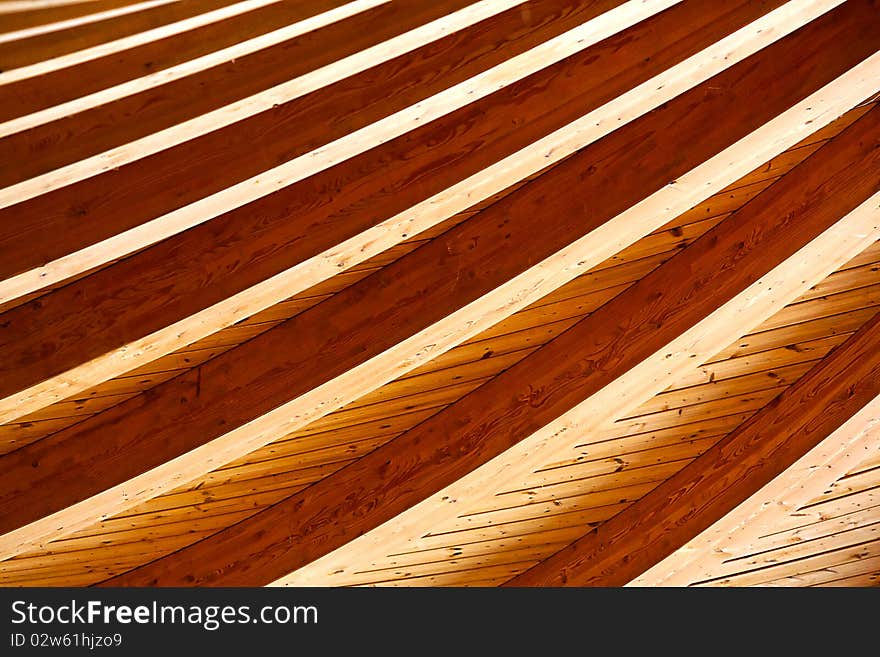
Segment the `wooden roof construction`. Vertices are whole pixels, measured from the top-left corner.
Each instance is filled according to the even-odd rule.
[[[880,0],[3,0],[0,4],[0,586],[878,586],[880,578]]]

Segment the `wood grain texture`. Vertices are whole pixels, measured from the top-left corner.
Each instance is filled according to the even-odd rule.
[[[871,536],[880,520],[880,507],[871,488],[871,473],[880,461],[880,398],[875,398],[785,471],[774,478],[743,503],[633,581],[634,586],[664,586],[799,586],[816,585],[871,568],[872,559],[878,555],[877,544]],[[861,483],[842,497],[835,495],[860,477]]]
[[[876,191],[880,182],[880,112],[868,113],[763,194],[593,314],[452,406],[336,473],[247,520],[174,555],[112,580],[111,584],[265,584],[386,521],[483,464],[576,405],[670,342],[810,241]]]
[[[706,360],[719,368],[715,379],[707,385],[687,387],[696,373],[684,376],[665,391],[611,426],[571,429],[577,436],[562,453],[529,456],[532,474],[493,486],[473,486],[467,495],[459,488],[447,488],[426,503],[419,515],[425,516],[445,504],[438,497],[457,497],[456,512],[409,528],[395,519],[375,531],[372,543],[357,540],[283,579],[291,586],[420,585],[433,581],[430,576],[442,573],[445,583],[458,586],[482,579],[483,569],[504,562],[508,554],[501,544],[545,549],[545,558],[560,548],[546,545],[570,530],[568,542],[614,514],[686,465],[683,455],[697,456],[780,393],[791,379],[791,365],[765,370],[763,364],[803,363],[823,357],[829,346],[782,343],[774,351],[747,355],[727,361]],[[829,285],[877,251],[873,247],[827,278],[819,287]],[[754,374],[725,380],[722,365],[729,363],[733,372],[742,367]],[[723,393],[737,383],[744,394],[731,397]],[[761,378],[773,385],[783,379],[783,385],[765,391]],[[475,567],[453,573],[466,559]],[[864,281],[878,282],[877,274],[868,270]],[[513,568],[520,572],[533,563],[523,562]],[[823,342],[839,342],[838,335],[832,333]],[[793,306],[813,305],[814,301],[794,301]],[[701,388],[698,401],[687,399]],[[631,485],[644,482],[641,490]],[[743,403],[753,397],[757,403]]]
[[[766,417],[867,329],[880,333],[880,96],[880,0],[351,0],[94,0],[0,1],[0,53],[28,61],[0,77],[0,585],[495,586],[519,577],[579,580],[583,565],[565,556],[663,487]],[[880,545],[879,394],[780,475],[792,440],[775,449],[764,432],[789,427],[801,448],[847,411],[772,420],[750,444],[724,453],[746,475],[695,481],[734,492],[702,496],[695,522],[723,517],[635,580],[699,586],[844,586],[877,584]],[[613,540],[636,543],[635,562],[665,546],[663,535],[623,530]],[[880,366],[854,354],[856,378],[879,378]],[[727,514],[720,507],[768,477],[769,482]],[[859,391],[841,384],[835,399],[843,409]],[[610,565],[611,578],[630,567],[628,554]],[[662,511],[633,521],[663,525]]]
[[[440,409],[431,400],[452,403],[468,392],[466,371],[476,368],[481,375],[495,375],[560,332],[596,307],[578,301],[577,293],[601,298],[605,286],[632,283],[650,270],[629,255],[652,252],[638,243],[570,283],[527,311],[528,322],[505,322],[517,333],[478,336],[410,374],[314,424],[172,492],[50,544],[44,549],[0,563],[0,585],[88,585],[176,550],[226,526],[295,491],[295,486],[315,481],[345,465],[349,454],[355,458]],[[606,458],[608,473],[620,467],[617,457],[627,463],[623,471],[585,480],[582,491],[608,485],[609,490],[466,517],[432,527],[431,535],[413,546],[400,540],[387,542],[388,559],[378,560],[359,555],[355,569],[376,571],[353,575],[335,574],[316,583],[324,585],[419,585],[432,577],[402,578],[404,573],[447,573],[458,561],[457,553],[492,564],[505,557],[504,545],[541,546],[565,533],[572,541],[584,532],[583,524],[604,521],[614,506],[592,507],[604,498],[617,502],[622,494],[632,501],[640,486],[617,487],[651,469],[639,467],[654,455],[673,457],[675,442],[709,442],[737,426],[743,419],[709,416],[705,421],[687,424],[675,411],[676,390],[659,396],[670,411],[620,422],[617,434],[603,431],[598,443],[574,448],[571,462]],[[829,348],[848,336],[833,335],[815,343],[799,343],[719,362],[711,358],[701,375],[706,393],[705,400],[714,399],[712,386],[732,386],[737,380],[729,377],[821,358]],[[875,245],[817,286],[816,290],[851,290],[880,281],[871,268],[880,251]],[[677,227],[727,198],[723,192],[645,239],[659,250],[659,264],[702,233],[680,232]],[[483,575],[481,568],[442,575],[444,583],[468,585]],[[444,397],[448,384],[464,383],[463,392]],[[862,112],[854,110],[841,119],[847,126]],[[598,461],[583,466],[598,473],[605,464]],[[535,312],[544,308],[560,310],[546,317]],[[392,557],[393,553],[421,549],[426,551]],[[637,429],[639,423],[655,419],[660,422]],[[644,493],[656,484],[641,484]],[[832,136],[827,127],[816,134]],[[660,449],[634,453],[638,449],[655,447]],[[696,374],[681,381],[685,387]],[[686,417],[695,407],[684,407]],[[737,180],[730,189],[742,187]]]
[[[478,336],[407,375],[350,404],[313,425],[274,442],[177,490],[48,545],[44,551],[0,563],[0,585],[43,581],[42,577],[55,576],[54,583],[91,584],[202,538],[189,531],[194,525],[207,532],[215,531],[262,508],[253,504],[267,505],[293,491],[278,490],[289,482],[314,481],[310,473],[330,474],[350,460],[376,447],[440,408],[437,404],[452,403],[485,380],[509,367],[561,331],[557,326],[569,326],[615,294],[673,255],[700,234],[688,223],[719,208],[737,209],[728,203],[742,204],[759,192],[740,195],[724,191],[669,223],[664,228],[627,249],[518,314],[521,320],[502,322],[490,335]],[[742,190],[744,182],[789,169],[816,149],[800,147],[780,156],[730,186],[731,190]],[[846,113],[835,132],[823,127],[815,137],[831,137],[863,113],[861,109]],[[816,352],[807,345],[798,352],[781,349],[787,360],[807,358]],[[577,521],[574,514],[550,517],[546,522]],[[862,273],[861,277],[846,276],[853,288],[871,274]],[[719,368],[717,380],[723,381],[726,370]],[[508,527],[525,527],[524,522],[512,522]],[[600,509],[589,517],[599,518]],[[124,377],[118,384],[129,385]]]
[[[360,75],[336,87],[318,91],[229,127],[103,174],[0,211],[3,275],[19,273],[138,225],[315,148],[447,86],[511,54],[502,45],[509,38],[496,30],[477,56],[461,54],[469,45],[453,35],[435,49],[427,48]],[[312,207],[314,190],[335,189],[364,177],[370,171],[389,162],[400,161],[386,187],[400,188],[406,180],[413,196],[424,199],[449,179],[462,180],[484,162],[492,162],[571,120],[712,41],[709,35],[689,38],[666,54],[650,46],[658,38],[668,47],[675,42],[658,35],[653,24],[637,27],[641,40],[633,44],[614,40],[604,48],[602,68],[582,54],[402,137],[238,211],[273,216],[295,201],[297,206]],[[173,93],[166,85],[158,89],[165,103],[136,101],[145,110],[118,114],[138,118],[120,122],[124,129],[149,133],[158,128],[144,111],[166,123],[182,119],[174,114],[188,109],[178,96],[215,107],[221,93]],[[360,15],[295,42],[298,50],[313,48],[313,57],[304,52],[284,60],[302,70],[311,70],[315,58],[340,57],[342,53],[326,47],[327,30],[341,30]],[[82,147],[92,148],[114,132],[106,129],[107,108],[101,108],[99,124],[87,131],[67,128],[59,134],[78,134],[71,160],[83,157]],[[223,72],[222,85],[238,93],[259,78],[250,68],[242,68],[242,82]],[[570,76],[585,66],[609,86],[607,92],[600,83],[583,89]],[[43,135],[32,142],[54,158],[65,150],[58,139]],[[504,125],[507,143],[482,144],[483,148],[467,157],[476,140],[487,140]],[[545,119],[535,115],[535,106],[547,110],[546,99],[552,91],[561,101]],[[33,150],[16,148],[4,154],[5,161],[33,159]],[[590,12],[575,12],[581,22],[615,2],[590,3]],[[339,49],[355,51],[364,45],[341,33]],[[408,14],[405,21],[387,21],[398,28],[418,23],[421,14]],[[363,190],[361,204],[378,203],[374,190]],[[273,65],[270,74],[290,78],[295,71]],[[728,20],[736,24],[738,13],[757,14],[753,7],[733,11]],[[662,61],[637,61],[644,48]],[[385,217],[388,200],[382,199],[376,215]],[[55,229],[64,232],[64,242],[51,237]],[[540,38],[556,29],[551,26],[537,31]],[[512,40],[513,53],[525,38]],[[20,248],[29,240],[35,240],[33,248]],[[715,29],[724,33],[723,19]],[[675,29],[674,24],[664,22],[665,29]],[[461,58],[465,65],[449,66]],[[628,55],[614,51],[624,46]],[[615,82],[611,74],[625,75]],[[107,189],[119,190],[108,198]],[[432,82],[422,89],[426,77]]]
[[[77,425],[3,457],[0,469],[21,474],[3,479],[3,529],[7,531],[56,512],[184,454],[321,385],[482,294],[611,217],[746,134],[779,111],[835,75],[859,56],[857,34],[864,34],[857,5],[854,12],[833,13],[719,75],[658,110],[608,136],[494,206],[380,272],[246,344],[191,371]],[[847,27],[855,31],[845,57],[831,45]],[[568,220],[536,228],[536,222],[549,211]],[[803,67],[804,74],[783,76],[787,84],[766,84],[788,69]],[[45,492],[37,502],[17,503],[36,485]],[[759,111],[736,98],[762,98]],[[446,273],[453,258],[458,276],[451,278]],[[579,189],[582,194],[557,194],[558,189]],[[502,225],[504,240],[488,239],[498,234]],[[250,244],[259,243],[255,234],[249,234]],[[865,48],[873,39],[867,31]],[[365,314],[365,300],[373,310]],[[670,153],[678,153],[672,166]],[[853,185],[865,182],[853,177]]]

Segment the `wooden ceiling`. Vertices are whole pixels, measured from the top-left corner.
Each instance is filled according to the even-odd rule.
[[[880,1],[852,0],[24,0],[0,6],[0,585],[643,586],[869,586],[880,580]]]

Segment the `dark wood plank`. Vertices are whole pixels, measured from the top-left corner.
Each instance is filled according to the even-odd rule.
[[[620,513],[542,562],[507,582],[506,586],[623,586],[677,550],[761,489],[830,435],[880,394],[880,317],[879,313],[843,344],[837,347],[802,378],[744,424],[672,477]]]
[[[522,271],[716,153],[859,59],[859,47],[875,49],[880,36],[864,30],[863,16],[855,10],[832,13],[606,137],[507,198],[390,266],[248,343],[142,395],[46,439],[4,456],[0,463],[0,530],[10,531],[141,474],[254,419],[381,352]],[[310,488],[309,507],[333,518],[355,510],[363,527],[377,522],[473,468],[617,376],[670,339],[834,221],[876,185],[878,151],[866,139],[879,131],[876,112],[868,114],[805,162],[789,182],[765,192],[769,209],[738,215],[673,261],[681,263],[637,286],[593,319],[529,358],[484,390],[393,443],[391,461],[381,449],[336,481],[343,487]],[[333,547],[340,535],[317,537],[304,558]],[[284,540],[253,562],[260,569],[288,546]],[[414,477],[409,496],[396,494],[397,475]],[[324,499],[357,490],[342,507],[324,506]],[[788,211],[792,196],[801,199],[819,196],[815,204]],[[533,385],[543,398],[532,416],[529,393]],[[356,487],[349,486],[352,475],[368,477]],[[727,258],[738,262],[736,269],[717,265]],[[626,327],[619,322],[640,311]],[[480,414],[500,414],[497,423]],[[291,554],[277,561],[285,569]],[[306,501],[292,500],[294,510]],[[796,225],[796,240],[787,234]]]
[[[96,273],[0,315],[3,332],[0,336],[0,396],[5,397],[167,327],[300,263],[464,179],[631,88],[753,18],[764,8],[746,1],[731,9],[708,0],[692,0],[480,101],[272,195],[249,204],[156,245]],[[235,164],[227,156],[230,145],[221,146],[212,135],[210,155],[194,161],[165,158],[160,169],[138,183],[116,178],[90,192],[94,223],[117,223],[139,216],[131,204],[135,197],[146,216],[158,210],[153,185],[173,187],[180,201],[215,184],[231,184],[230,176],[248,176],[257,157]],[[317,117],[339,98],[331,93],[308,99],[263,137],[282,147],[290,147],[293,134],[298,152],[322,140],[327,124]],[[831,79],[823,72],[769,93],[767,107],[735,128],[737,136]],[[27,204],[25,221],[35,228],[54,224],[44,201],[49,195]],[[21,262],[36,251],[21,248],[35,234],[28,230],[5,241],[3,251]],[[473,46],[474,39],[453,40],[436,51],[447,62]],[[435,75],[438,58],[417,56],[413,83]],[[356,121],[374,118],[387,87],[379,83],[374,109],[359,110]],[[251,132],[228,135],[238,149],[247,150],[255,143]],[[76,242],[65,214],[57,247]],[[354,108],[364,93],[359,80],[345,103]],[[856,58],[848,53],[828,73],[839,72]],[[481,45],[497,44],[499,34],[493,30]],[[411,103],[414,95],[403,93],[394,102]],[[92,231],[92,222],[81,222],[81,232]],[[51,240],[51,231],[39,234],[44,243]],[[0,217],[14,217],[15,206]],[[342,125],[355,128],[347,117]]]

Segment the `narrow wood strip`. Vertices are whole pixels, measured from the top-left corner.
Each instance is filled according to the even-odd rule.
[[[874,403],[866,408],[832,435],[731,512],[634,580],[632,584],[675,586],[727,576],[737,572],[739,564],[729,559],[746,553],[749,545],[757,544],[766,549],[776,547],[776,541],[764,541],[759,537],[792,522],[791,515],[807,518],[801,511],[802,505],[819,491],[825,489],[853,464],[861,460],[866,451],[875,450],[878,435],[877,420],[880,404]]]
[[[751,321],[738,314],[727,317],[728,325],[719,317],[712,324],[704,323],[703,334],[691,333],[692,337],[683,337],[658,354],[655,364],[665,374],[658,380],[650,381],[651,377],[662,376],[640,365],[623,377],[632,385],[652,388],[632,399],[620,399],[613,386],[598,393],[590,400],[500,456],[489,466],[473,472],[385,524],[326,556],[278,581],[301,586],[335,582],[363,559],[380,557],[388,544],[398,544],[402,537],[416,537],[448,521],[449,517],[461,512],[460,500],[484,499],[515,486],[526,478],[538,462],[552,463],[571,453],[578,439],[603,437],[605,421],[615,418],[609,408],[631,407],[660,390],[667,376],[675,377],[676,360],[682,367],[681,372],[702,360],[727,341],[733,342],[738,331]],[[754,285],[752,291],[743,293],[739,302],[747,304],[763,297],[763,290],[791,284],[804,273],[803,265],[827,256],[827,247],[815,243],[799,255],[799,264],[781,267],[773,272],[773,279]],[[836,266],[842,265],[860,248],[854,244],[849,252],[837,252]],[[864,220],[875,220],[876,207],[866,205]],[[817,273],[814,283],[833,270],[833,268]],[[565,363],[571,356],[559,354],[559,359]],[[797,289],[787,293],[790,299],[797,296]],[[525,368],[530,363],[527,358],[519,366]],[[724,314],[731,306],[727,306],[718,311]],[[719,342],[698,344],[718,338]],[[688,275],[701,269],[694,266]],[[772,313],[772,307],[761,312]],[[862,247],[870,243],[871,235]]]
[[[0,44],[4,44],[19,40],[24,40],[36,36],[60,32],[60,37],[64,38],[64,31],[71,30],[80,26],[101,21],[105,21],[115,18],[169,4],[174,0],[143,0],[139,2],[127,3],[91,13],[13,30],[0,30]]]

